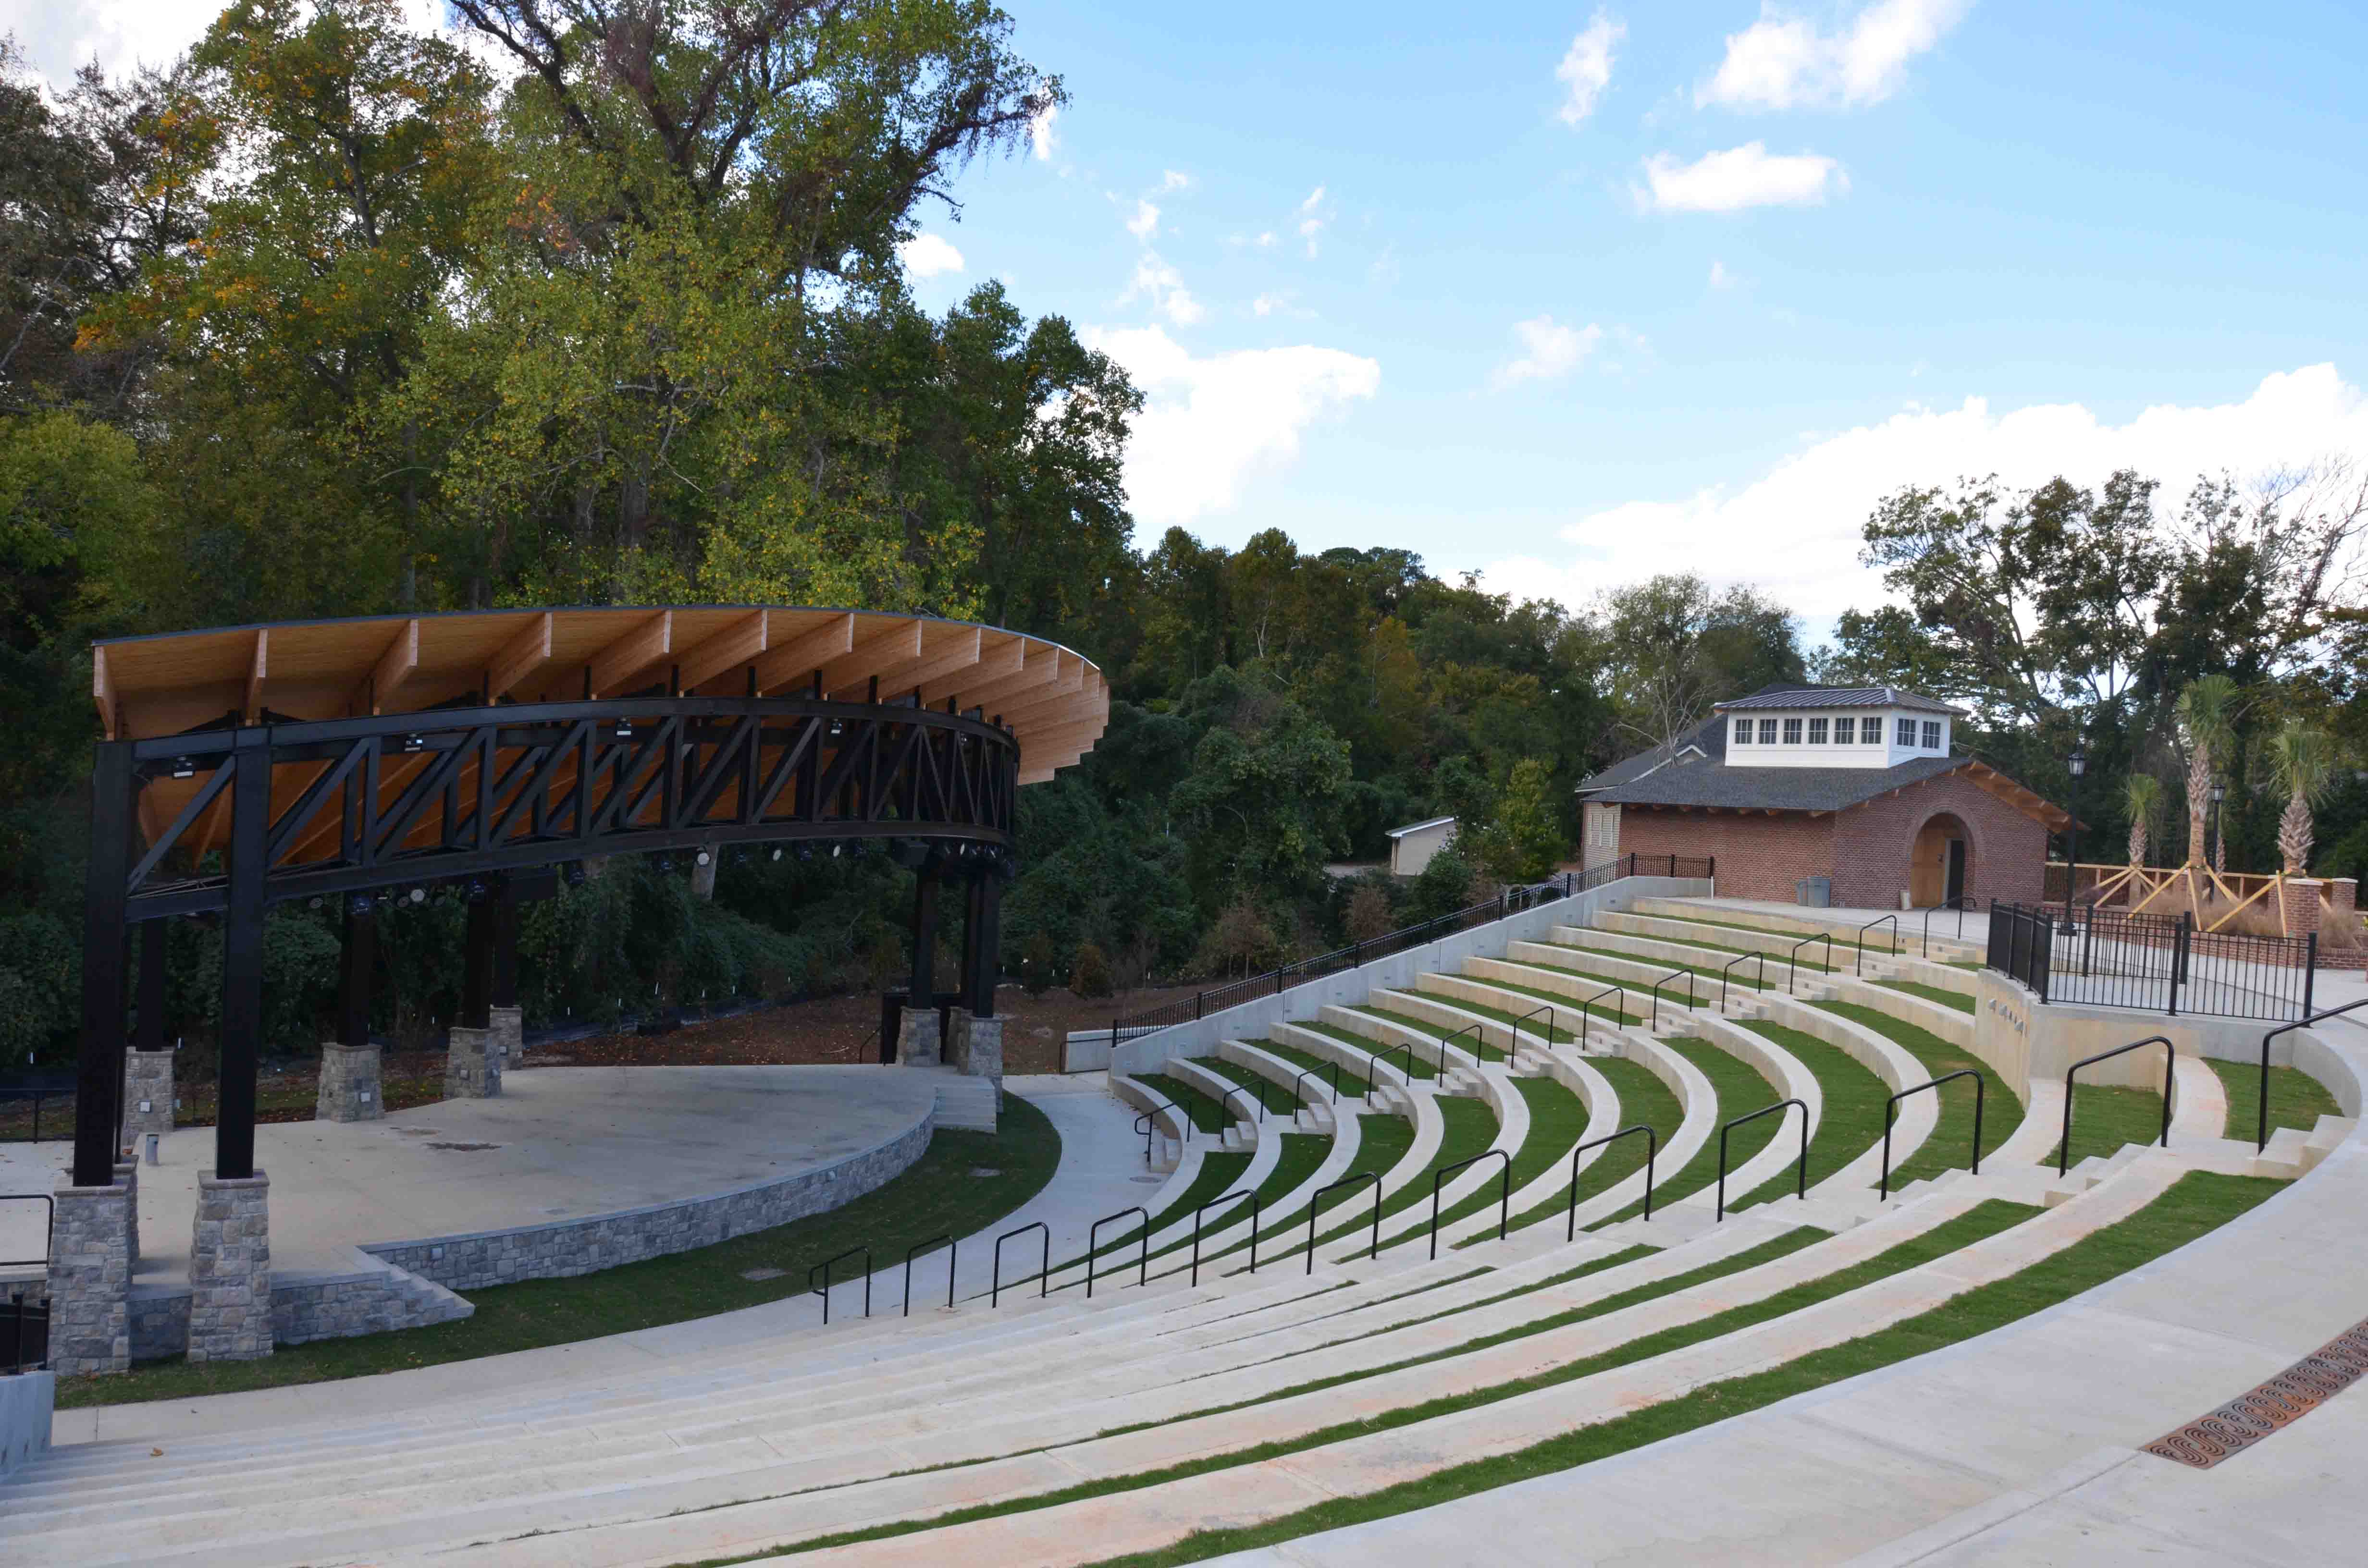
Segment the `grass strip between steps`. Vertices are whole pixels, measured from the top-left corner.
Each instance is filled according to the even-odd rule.
[[[1382,1201],[1381,1217],[1385,1220],[1418,1203],[1428,1204],[1433,1177],[1447,1166],[1483,1153],[1497,1140],[1500,1130],[1495,1112],[1483,1101],[1474,1097],[1442,1095],[1434,1097],[1444,1124],[1444,1133],[1433,1156],[1420,1173]],[[1357,1233],[1371,1236],[1372,1205],[1368,1196],[1355,1211],[1355,1218],[1319,1237],[1319,1247]],[[1386,1169],[1373,1165],[1376,1175],[1386,1178]],[[1383,1242],[1384,1251],[1393,1243]]]
[[[1500,1177],[1491,1171],[1491,1179],[1477,1190],[1445,1209],[1440,1220],[1441,1227],[1485,1210],[1493,1210],[1498,1207],[1500,1191],[1508,1196],[1520,1192],[1529,1183],[1564,1162],[1590,1120],[1588,1108],[1572,1090],[1548,1076],[1517,1078],[1511,1081],[1527,1104],[1531,1120],[1525,1138],[1509,1161],[1509,1178]],[[1495,1231],[1484,1233],[1493,1240]]]
[[[1222,1135],[1236,1118],[1221,1105],[1215,1097],[1178,1078],[1161,1073],[1131,1074],[1134,1081],[1150,1088],[1172,1103],[1189,1117],[1196,1132]]]
[[[1414,1051],[1417,1059],[1426,1060],[1436,1069],[1440,1058],[1440,1051],[1429,1045],[1430,1041],[1445,1041],[1452,1032],[1448,1026],[1435,1023],[1388,1008],[1367,1004],[1350,1006],[1350,1011],[1385,1021],[1425,1037],[1423,1040],[1415,1043]],[[1468,1043],[1456,1048],[1469,1054],[1472,1049]],[[1450,1066],[1456,1064],[1450,1059]]]
[[[1052,1268],[1055,1278],[1092,1259],[1100,1261],[1123,1251],[1131,1263],[1145,1234],[1155,1234],[1175,1220],[1189,1216],[1194,1208],[1221,1195],[1235,1183],[1252,1161],[1252,1153],[1212,1151],[1204,1154],[1198,1173],[1187,1190],[1151,1217],[1149,1225],[1135,1224],[1102,1243],[1099,1248],[1055,1261]],[[1083,1287],[1083,1275],[1065,1283],[1053,1285],[1054,1291]],[[1110,1270],[1097,1269],[1098,1277]]]
[[[764,1551],[708,1560],[684,1568],[722,1568],[771,1555],[799,1554],[869,1540],[907,1535],[986,1518],[1056,1506],[1066,1503],[1140,1490],[1170,1482],[1255,1463],[1484,1406],[1698,1345],[1823,1301],[1908,1270],[2005,1230],[2041,1212],[2027,1206],[1989,1199],[1942,1224],[1861,1262],[1697,1321],[1643,1335],[1598,1354],[1578,1358],[1527,1377],[1403,1406],[1367,1419],[1343,1423],[1249,1448],[1205,1455],[1174,1466],[1083,1483],[1049,1492],[954,1510],[925,1519],[905,1520],[818,1538]],[[1195,1561],[1270,1540],[1282,1540],[1341,1523],[1423,1505],[1401,1503],[1338,1517],[1325,1517],[1347,1505],[1378,1502],[1440,1479],[1436,1476],[1360,1498],[1342,1498],[1253,1528],[1199,1533],[1164,1552],[1108,1560],[1111,1564]],[[1583,1316],[1599,1316],[1686,1288],[1690,1277],[1680,1276],[1573,1310]],[[1828,1237],[1804,1228],[1696,1272],[1705,1277],[1734,1272],[1744,1258],[1789,1243],[1788,1252]],[[1374,1368],[1277,1392],[1258,1400],[1178,1415],[1175,1420],[1187,1420],[1283,1398],[1339,1382],[1378,1375],[1383,1369]],[[1522,1454],[1456,1467],[1441,1474],[1486,1477]],[[1555,1449],[1586,1434],[1621,1426],[1628,1418],[1580,1429],[1524,1452]],[[1700,1390],[1640,1414],[1694,1405],[1705,1392]],[[1112,1428],[1087,1441],[1148,1429],[1166,1422]],[[1424,1360],[1464,1353],[1500,1340],[1492,1336]],[[1510,1480],[1581,1461],[1566,1461],[1502,1477]],[[2119,1263],[2099,1278],[2110,1278],[2144,1258]],[[1478,1480],[1464,1490],[1484,1490],[1503,1481]],[[1326,1521],[1287,1529],[1289,1523],[1323,1516]],[[1920,1335],[1911,1355],[1938,1346]],[[2123,1225],[2131,1224],[2162,1203],[2160,1199]],[[2057,1255],[2058,1259],[2084,1246],[2092,1236]],[[1693,1424],[1735,1413],[1731,1406]],[[2009,1316],[2020,1316],[2036,1307],[2018,1306]],[[1066,1445],[1053,1445],[1030,1452],[1056,1452]],[[2181,1230],[2181,1242],[2201,1231]],[[1968,1294],[1997,1290],[1996,1284]],[[1757,1258],[1765,1263],[1782,1253]],[[2010,1285],[2022,1275],[1998,1283]]]
[[[1652,1196],[1656,1206],[1673,1202],[1714,1185],[1719,1166],[1719,1126],[1777,1103],[1779,1096],[1769,1082],[1749,1062],[1701,1039],[1673,1038],[1661,1043],[1689,1060],[1709,1080],[1716,1100],[1713,1125],[1701,1150],[1679,1171],[1661,1175]],[[1735,1131],[1727,1140],[1727,1169],[1738,1170],[1776,1135],[1779,1122],[1791,1119],[1793,1112],[1782,1117],[1763,1117]],[[1589,1230],[1618,1222],[1642,1212],[1642,1199],[1589,1226]]]
[[[1885,1037],[1915,1057],[1931,1078],[1967,1068],[1979,1072],[1984,1079],[1982,1133],[1984,1155],[1993,1153],[2019,1129],[2026,1108],[2003,1078],[1975,1056],[1918,1025],[1860,1004],[1830,1000],[1814,1006]],[[1941,1101],[1939,1119],[1924,1144],[1893,1168],[1893,1190],[1908,1182],[1928,1179],[1952,1169],[1968,1168],[1972,1143],[1975,1087],[1970,1080],[1955,1080],[1932,1092]]]
[[[1793,1054],[1817,1080],[1823,1101],[1817,1126],[1809,1142],[1807,1181],[1812,1187],[1859,1156],[1880,1139],[1888,1086],[1874,1073],[1844,1050],[1792,1027],[1763,1020],[1750,1020],[1741,1025]],[[1796,1194],[1800,1187],[1794,1169],[1785,1169],[1740,1199],[1730,1199],[1729,1212]],[[1788,1129],[1780,1133],[1789,1148],[1797,1148],[1797,1131]],[[1787,1112],[1784,1120],[1798,1121],[1795,1113]]]
[[[2159,1142],[2162,1130],[2163,1096],[2154,1089],[2076,1083],[2073,1096],[2072,1148],[2067,1165],[2076,1165],[2091,1156],[2111,1156],[2128,1144],[2150,1145]],[[2051,1167],[2056,1164],[2063,1148],[2060,1137],[2041,1161]]]
[[[2091,1233],[2012,1276],[1964,1291],[1926,1312],[1766,1370],[1697,1387],[1680,1398],[1574,1430],[1516,1452],[1476,1460],[1372,1493],[1336,1498],[1254,1526],[1200,1531],[1165,1549],[1103,1560],[1090,1568],[1156,1568],[1198,1562],[1434,1506],[1622,1454],[1988,1333],[2082,1293],[2192,1242],[2271,1196],[2281,1182],[2192,1172],[2132,1217]]]
[[[1645,1015],[1626,1012],[1613,1006],[1609,1000],[1593,1000],[1593,993],[1577,997],[1509,980],[1466,975],[1462,977],[1474,983],[1556,1005],[1562,1014],[1580,1015],[1583,1022],[1592,1027],[1599,1022],[1624,1026],[1641,1025],[1647,1021]],[[1569,971],[1529,962],[1524,966],[1546,973],[1562,973],[1577,980],[1592,979]],[[1526,960],[1504,960],[1507,964],[1523,965]],[[1616,986],[1619,983],[1604,982],[1606,987]]]
[[[809,1267],[857,1244],[871,1246],[876,1269],[898,1269],[907,1247],[943,1233],[967,1238],[1012,1212],[1046,1186],[1060,1161],[1060,1136],[1042,1110],[1017,1096],[1006,1095],[995,1134],[939,1128],[919,1161],[875,1190],[826,1212],[716,1244],[572,1278],[541,1279],[459,1292],[477,1308],[472,1318],[392,1332],[279,1346],[272,1356],[256,1360],[188,1363],[182,1357],[136,1363],[128,1374],[58,1379],[55,1403],[62,1408],[173,1399],[343,1380],[575,1342],[726,1312],[805,1293]],[[943,1297],[943,1248],[916,1259],[915,1301]],[[901,1288],[883,1282],[875,1312],[898,1311]]]
[[[1571,1031],[1534,1013],[1525,1017],[1522,1013],[1440,993],[1417,992],[1421,995],[1438,1004],[1507,1026],[1522,1043],[1570,1043],[1577,1038]],[[1509,1060],[1510,1051],[1494,1040],[1487,1041],[1475,1052],[1470,1038],[1457,1041],[1457,1048],[1474,1054],[1475,1060],[1487,1064],[1501,1064]],[[1494,986],[1496,983],[1458,976],[1471,985]]]
[[[1291,1087],[1275,1082],[1255,1069],[1223,1058],[1212,1056],[1193,1059],[1199,1066],[1230,1080],[1242,1087],[1248,1097],[1256,1101],[1263,1119],[1279,1119],[1287,1124],[1295,1118],[1300,1104],[1292,1097]]]
[[[1619,1099],[1622,1127],[1643,1124],[1651,1128],[1658,1146],[1665,1149],[1682,1120],[1682,1110],[1675,1095],[1648,1067],[1622,1057],[1591,1056],[1587,1060],[1611,1085]],[[1630,1137],[1607,1144],[1579,1176],[1577,1201],[1582,1203],[1644,1167],[1647,1152],[1644,1139]],[[1567,1184],[1560,1194],[1526,1210],[1515,1213],[1513,1230],[1549,1220],[1563,1221],[1572,1205]],[[1463,1244],[1483,1244],[1491,1236]]]
[[[1957,993],[1920,983],[1902,980],[1884,980],[1873,983],[1882,986],[1958,1010],[1970,1015],[1975,1011],[1975,998],[1970,994]]]
[[[1411,1046],[1383,1046],[1380,1041],[1345,1028],[1323,1022],[1306,1021],[1292,1026],[1326,1036],[1369,1056],[1381,1058],[1412,1080],[1428,1080],[1437,1076],[1433,1064],[1435,1052],[1426,1052],[1418,1042]],[[1365,1079],[1360,1074],[1354,1079],[1354,1093],[1363,1094]],[[1344,1090],[1351,1081],[1344,1075]],[[1377,1077],[1372,1081],[1378,1085],[1381,1080]]]
[[[1282,1133],[1281,1154],[1256,1191],[1257,1207],[1261,1213],[1308,1180],[1329,1154],[1333,1141],[1330,1135],[1319,1133]],[[1203,1244],[1250,1215],[1252,1207],[1245,1200],[1212,1210],[1202,1221]],[[1191,1247],[1190,1232],[1152,1253],[1156,1261]],[[1203,1263],[1222,1254],[1210,1250],[1203,1255]],[[1178,1220],[1190,1220],[1190,1210],[1177,1215]],[[1211,1193],[1211,1199],[1222,1194]]]
[[[1363,1094],[1363,1081],[1360,1073],[1301,1048],[1269,1040],[1250,1042],[1261,1051],[1308,1073],[1311,1082],[1320,1081],[1333,1093],[1336,1099],[1352,1099]],[[1294,1089],[1305,1087],[1295,1079]]]
[[[2299,1068],[2273,1066],[2270,1072],[2270,1127],[2272,1132],[2289,1128],[2310,1132],[2321,1116],[2341,1116],[2340,1108],[2324,1085]],[[2206,1059],[2207,1064],[2220,1077],[2228,1104],[2223,1136],[2251,1142],[2259,1133],[2260,1081],[2259,1064]]]
[[[1745,954],[1765,959],[1770,965],[1782,967],[1793,961],[1786,953],[1743,948],[1728,943],[1715,942],[1703,937],[1679,937],[1624,931],[1608,927],[1588,927],[1605,935],[1622,937],[1632,940],[1663,942],[1706,949],[1730,955]],[[1836,972],[1837,967],[1804,957],[1797,959],[1797,967],[1801,970],[1825,973]]]
[[[1411,1150],[1416,1131],[1410,1119],[1388,1113],[1368,1112],[1360,1115],[1355,1169],[1371,1171],[1377,1178],[1384,1176]],[[1309,1210],[1268,1224],[1256,1236],[1262,1252],[1261,1263],[1297,1258],[1304,1267],[1305,1236]],[[1351,1187],[1340,1187],[1325,1195],[1313,1210],[1319,1219],[1347,1202],[1360,1200],[1370,1204],[1370,1183]],[[1217,1256],[1226,1256],[1247,1248],[1247,1240],[1235,1244]]]
[[[1573,955],[1573,964],[1557,963],[1546,966],[1604,985],[1622,985],[1631,994],[1657,995],[1664,1001],[1690,1006],[1706,1005],[1715,1001],[1716,987],[1714,982],[1707,996],[1699,983],[1690,987],[1652,985],[1637,981],[1623,981],[1576,966],[1578,961],[1605,959],[1658,969],[1662,966],[1633,955],[1560,943],[1541,943]],[[1699,980],[1701,972],[1690,966],[1669,965],[1668,971],[1681,971]],[[1651,1022],[1649,1009],[1645,1020]]]

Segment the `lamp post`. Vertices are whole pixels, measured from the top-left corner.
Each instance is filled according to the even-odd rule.
[[[2085,772],[2087,759],[2083,746],[2077,739],[2066,759],[2070,780],[2070,798],[2067,830],[2067,862],[2066,916],[2061,930],[2067,935],[2077,935],[2078,929],[2073,915],[2077,900],[2078,826],[2078,812],[2079,781]]]
[[[2221,823],[2222,806],[2227,791],[2225,777],[2215,775],[2209,793],[2212,804],[2213,863],[2214,870],[2226,872],[2226,849]]]

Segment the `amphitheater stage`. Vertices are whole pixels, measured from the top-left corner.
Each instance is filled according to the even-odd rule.
[[[874,1185],[865,1156],[916,1157],[926,1141],[913,1137],[934,1108],[933,1075],[882,1066],[544,1067],[509,1074],[498,1098],[443,1101],[363,1123],[268,1122],[256,1128],[257,1166],[268,1178],[273,1275],[349,1270],[355,1247],[419,1244],[528,1229],[561,1231],[606,1215],[692,1206],[835,1171],[850,1177],[849,1199]],[[199,1171],[211,1167],[214,1131],[195,1127],[165,1137],[158,1165],[139,1168],[140,1288],[187,1284]],[[0,1192],[51,1192],[72,1158],[70,1142],[0,1145]],[[42,1205],[0,1204],[0,1258],[42,1256]],[[828,1190],[810,1199],[815,1210],[846,1199]]]

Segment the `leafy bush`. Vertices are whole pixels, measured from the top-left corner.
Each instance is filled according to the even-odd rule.
[[[1114,990],[1110,964],[1101,949],[1095,943],[1088,941],[1079,945],[1072,967],[1069,987],[1079,999],[1096,999],[1110,996]]]

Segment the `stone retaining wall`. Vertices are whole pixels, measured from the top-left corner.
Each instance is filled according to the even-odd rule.
[[[453,1290],[471,1290],[530,1278],[572,1277],[707,1245],[832,1210],[878,1188],[910,1166],[925,1152],[934,1129],[934,1109],[912,1127],[869,1150],[824,1167],[727,1193],[547,1224],[365,1247],[361,1250]]]

